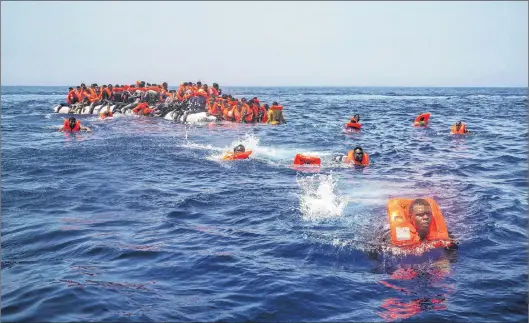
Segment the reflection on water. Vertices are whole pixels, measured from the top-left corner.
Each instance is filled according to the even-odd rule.
[[[427,311],[443,311],[448,309],[447,298],[455,292],[452,284],[447,283],[451,273],[450,260],[448,257],[431,262],[429,261],[419,264],[401,264],[392,273],[390,279],[378,281],[378,283],[393,290],[388,292],[391,294],[396,294],[400,297],[389,297],[383,300],[381,305],[382,311],[377,312],[378,315],[387,321],[401,320],[406,319]]]

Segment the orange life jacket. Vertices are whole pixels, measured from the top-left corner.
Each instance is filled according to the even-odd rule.
[[[466,124],[464,123],[462,123],[458,131],[455,124],[451,128],[451,134],[465,134],[466,132]]]
[[[112,93],[112,91],[108,88],[104,88],[103,92],[104,90],[107,94],[109,98],[111,97]]]
[[[210,94],[210,95],[214,96],[218,96],[219,94],[219,93],[216,89],[212,87],[213,88],[209,88]]]
[[[270,107],[270,110],[283,110],[283,106],[274,106],[274,105]]]
[[[387,208],[390,227],[391,239],[392,244],[396,246],[402,247],[418,245],[421,241],[418,233],[410,218],[409,207],[414,199],[394,198],[389,201]],[[430,241],[435,241],[434,247],[445,247],[451,244],[448,234],[448,231],[443,216],[437,203],[432,198],[425,198],[432,210],[432,220],[430,224],[428,233],[425,240]]]
[[[362,160],[361,162],[357,162],[354,158],[354,150],[350,150],[348,153],[346,161],[346,163],[350,163],[353,162],[355,166],[356,165],[366,166],[369,165],[369,159],[368,154],[364,152],[363,155]]]
[[[70,90],[67,96],[67,99],[66,100],[68,104],[71,104],[73,98],[76,97],[75,90],[71,90],[71,92]]]
[[[242,106],[241,102],[237,102],[235,106],[234,105],[233,110],[235,117],[235,122],[240,122],[243,115],[242,114]]]
[[[258,120],[258,122],[267,123],[268,119],[268,113],[264,105],[261,105],[259,108],[259,112],[262,112],[262,119],[260,120]]]
[[[143,102],[139,104],[131,111],[135,114],[138,114],[139,110],[143,110],[143,113],[144,115],[149,113],[153,110],[149,108],[148,107],[148,103],[144,102]]]
[[[235,119],[235,115],[234,110],[236,109],[232,106],[229,106],[224,109],[223,116],[224,120],[230,121],[234,121]]]
[[[196,96],[201,96],[207,99],[208,97],[208,93],[203,89],[201,88],[196,91]]]
[[[89,88],[88,91],[89,91],[88,100],[91,102],[95,102],[99,100],[99,97],[95,89]]]
[[[230,160],[243,159],[247,159],[252,152],[253,151],[247,151],[243,152],[238,152],[232,153],[234,152],[227,153],[221,158],[224,160]]]
[[[296,154],[295,158],[294,159],[293,164],[298,165],[307,165],[305,164],[312,165],[321,165],[321,160],[319,157],[303,155],[304,154]]]
[[[214,115],[216,116],[220,114],[220,104],[218,102],[214,102],[209,108],[208,110],[209,114]]]
[[[78,91],[77,92],[77,89],[75,93],[79,101],[83,101],[85,97],[88,97],[88,93],[84,90],[82,89]]]
[[[243,104],[242,106],[241,113],[241,118],[244,118],[244,121],[247,123],[251,123],[253,119],[253,109],[248,106],[247,104]]]
[[[347,123],[346,124],[346,128],[352,128],[359,129],[361,128],[361,124],[356,121],[357,120],[351,119],[351,121]]]
[[[70,128],[70,124],[68,119],[65,119],[63,125],[63,131],[71,132],[75,132],[80,131],[80,121],[78,120],[76,120],[76,124],[75,124],[74,128]]]
[[[113,117],[113,113],[111,111],[109,112],[103,111],[105,112],[101,112],[100,115],[101,118],[104,119],[107,117]]]
[[[255,118],[251,121],[255,121],[257,122],[260,120],[257,120],[258,115],[259,111],[259,105],[255,103],[252,103],[251,107],[253,111],[253,118]]]

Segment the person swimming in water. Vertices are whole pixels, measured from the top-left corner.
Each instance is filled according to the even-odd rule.
[[[395,247],[410,247],[419,245],[425,242],[430,242],[434,244],[434,247],[442,247],[448,250],[458,248],[458,243],[454,236],[448,230],[444,218],[440,209],[436,202],[431,198],[405,199],[395,198],[388,201],[388,216],[390,229],[384,233],[381,240],[383,243],[390,244]]]
[[[471,132],[467,129],[466,124],[461,122],[462,121],[457,121],[456,124],[451,127],[451,134],[464,134],[469,133]]]
[[[236,146],[235,146],[233,150],[233,153],[229,152],[223,155],[222,158],[224,160],[246,159],[247,159],[251,153],[252,155],[252,151],[246,151],[244,145],[240,144]]]
[[[365,166],[369,165],[369,157],[360,146],[356,146],[353,150],[349,151],[347,155],[335,157],[335,161],[340,162],[348,163],[352,163],[355,165],[361,166]]]
[[[78,119],[77,121],[75,117],[70,117],[69,119],[65,119],[64,122],[63,126],[58,130],[61,132],[78,132],[83,130],[86,131],[91,131],[91,129],[87,127],[81,126],[81,124],[79,120]]]

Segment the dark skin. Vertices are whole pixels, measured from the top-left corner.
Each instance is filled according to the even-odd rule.
[[[432,211],[430,205],[426,203],[411,203],[409,211],[411,224],[416,228],[419,235],[420,240],[423,241],[427,236],[433,217]],[[454,245],[444,249],[450,250],[453,249],[457,249],[458,243],[453,235],[449,231],[448,234],[449,238]],[[387,231],[382,238],[382,241],[387,242],[391,241],[391,236],[389,231]]]
[[[355,161],[360,162],[362,162],[363,156],[363,150],[359,149],[358,149],[354,151],[354,157]]]

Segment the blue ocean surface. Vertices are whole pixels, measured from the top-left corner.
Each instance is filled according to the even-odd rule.
[[[317,322],[374,322],[397,321],[422,322],[526,322],[528,318],[528,121],[527,88],[287,88],[225,87],[222,92],[271,103],[277,99],[285,108],[286,125],[218,123],[184,125],[157,118],[123,116],[102,120],[88,114],[78,118],[94,132],[70,134],[58,132],[66,115],[53,114],[52,106],[66,99],[67,87],[1,87],[1,244],[2,322],[142,321]],[[461,241],[456,253],[431,252],[419,257],[372,252],[373,244],[385,229],[387,201],[394,197],[433,197],[439,204],[450,231]],[[345,166],[332,161],[360,144],[370,156],[370,166],[363,168]],[[241,142],[253,152],[249,160],[221,161],[221,155]],[[310,153],[321,157],[322,167],[291,167],[296,153]],[[358,132],[344,132],[344,125],[353,114],[361,114],[362,129]],[[461,119],[473,133],[466,136],[450,136],[449,127]],[[422,112],[432,113],[428,128],[414,128],[412,122]]]

